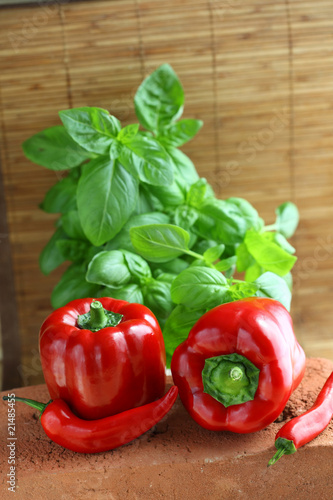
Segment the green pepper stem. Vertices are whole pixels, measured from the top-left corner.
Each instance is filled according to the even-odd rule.
[[[3,400],[10,400],[15,399],[13,400],[23,402],[26,404],[36,409],[42,413],[40,414],[42,414],[46,407],[51,401],[47,402],[49,403],[44,403],[29,399],[15,396],[10,397],[6,396],[3,396]]]
[[[106,310],[103,306],[101,302],[97,300],[93,300],[90,305],[90,310],[86,313],[78,316],[77,321],[77,326],[82,329],[87,329],[93,332],[96,332],[103,329],[107,327],[111,327],[116,326],[122,321],[123,315],[115,312]]]
[[[277,450],[274,456],[269,460],[268,465],[269,466],[273,465],[285,454],[287,455],[295,453],[297,450],[295,445],[293,441],[291,440],[285,439],[287,438],[278,437],[275,442],[275,446]]]
[[[98,330],[104,328],[107,323],[107,317],[104,310],[103,306],[100,301],[95,300],[91,303],[90,308],[90,324],[91,328]]]
[[[236,366],[232,368],[229,373],[229,377],[233,380],[236,381],[241,380],[244,375],[244,371],[238,366]]]
[[[205,360],[205,364],[202,373],[202,379],[204,391],[226,407],[233,405],[241,404],[254,399],[255,394],[258,387],[260,370],[247,358],[236,353],[208,358]]]
[[[274,465],[285,453],[285,449],[283,448],[279,448],[274,455],[269,461],[267,466],[270,467],[268,466]]]

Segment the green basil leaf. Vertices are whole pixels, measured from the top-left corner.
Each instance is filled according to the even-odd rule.
[[[123,252],[118,250],[113,250],[111,251],[103,251],[94,256],[90,263],[89,263],[86,275],[86,280],[90,283],[95,283],[101,285],[113,287],[117,288],[121,287],[129,282],[131,278],[131,274],[124,256]]]
[[[149,266],[147,262],[143,258],[136,254],[125,250],[121,250],[130,273],[133,281],[138,281],[139,285],[143,281],[144,281],[151,277],[151,271]]]
[[[154,195],[161,203],[164,208],[170,208],[177,207],[185,202],[184,181],[177,172],[174,172],[174,178],[172,184],[168,185],[160,186],[154,186],[152,185],[148,186],[150,193]]]
[[[260,265],[265,271],[270,271],[280,276],[288,273],[292,268],[297,259],[296,257],[291,255],[274,242],[268,240],[264,233],[259,233],[253,230],[248,230],[245,236],[244,242],[249,252],[253,257],[259,266]]]
[[[265,270],[257,263],[255,261],[253,264],[246,269],[245,276],[245,281],[249,282],[253,282],[264,273]]]
[[[85,260],[85,257],[91,245],[86,241],[79,240],[75,239],[61,239],[56,242],[58,248],[66,261],[67,260],[74,262],[81,262]]]
[[[299,213],[297,208],[295,204],[291,202],[285,202],[279,206],[276,210],[276,227],[278,232],[282,234],[286,238],[290,238],[294,233],[298,225],[299,219]]]
[[[133,227],[146,225],[153,224],[169,224],[169,216],[163,213],[159,212],[150,212],[145,214],[135,215],[131,216],[129,220],[125,224],[121,231],[111,240],[106,244],[106,250],[117,249],[121,248],[127,250],[131,252],[136,252],[132,244],[130,236],[130,229]]]
[[[167,262],[161,263],[156,264],[152,263],[151,266],[153,269],[158,270],[165,273],[170,273],[174,275],[178,275],[179,274],[185,269],[189,266],[188,262],[180,258],[176,258],[172,260]],[[157,269],[155,269],[155,266],[158,266]]]
[[[68,211],[76,208],[76,202],[77,180],[72,176],[68,175],[68,176],[64,178],[59,181],[49,189],[45,196],[43,202],[38,206],[43,210],[48,213],[64,213]]]
[[[84,258],[84,262],[88,265],[88,263],[92,260],[94,256],[101,252],[105,250],[105,247],[103,246],[97,246],[99,247],[94,246],[90,246],[88,249]]]
[[[256,209],[246,200],[242,198],[231,197],[226,200],[226,202],[233,205],[237,207],[243,218],[246,222],[247,229],[253,228],[258,230],[261,229],[262,224],[262,220],[259,215]]]
[[[145,304],[158,318],[163,320],[167,318],[173,309],[174,305],[172,301],[170,292],[171,284],[168,282],[152,279],[147,282],[147,283],[142,289]]]
[[[139,124],[132,124],[126,126],[119,131],[117,138],[119,142],[126,144],[127,142],[131,142],[131,141],[135,135],[136,136],[139,130]]]
[[[208,267],[212,269],[212,266],[207,266],[206,262],[201,258],[200,259],[196,259],[192,261],[189,265],[189,267],[197,267],[199,266],[207,268]]]
[[[186,268],[174,281],[171,288],[171,296],[173,301],[177,304],[181,304],[193,308],[210,308],[222,302],[229,288],[226,278],[219,272],[211,268],[199,266]]]
[[[268,297],[276,300],[282,303],[288,311],[290,311],[291,299],[291,292],[285,280],[281,277],[271,272],[264,272],[255,282],[259,288],[255,295],[262,297]]]
[[[212,188],[205,178],[201,178],[193,184],[192,184],[187,194],[187,204],[199,210],[204,203],[204,202],[210,199],[214,199],[215,197],[214,193]]]
[[[220,244],[209,248],[204,252],[203,256],[205,260],[205,262],[209,264],[214,262],[218,259],[219,259],[225,249],[225,245],[224,244]]]
[[[177,305],[170,314],[165,324],[163,331],[163,335],[165,343],[167,362],[167,366],[170,367],[172,355],[177,347],[187,338],[190,331],[194,325],[207,310],[208,309],[195,309],[197,310],[190,309],[182,305]]]
[[[106,157],[99,157],[82,168],[82,175],[78,184],[77,201],[79,215],[84,232],[87,238],[96,246],[101,245],[112,238],[119,232],[130,216],[135,206],[138,192],[138,182],[122,166],[119,162],[115,162]]]
[[[131,303],[135,303],[144,304],[144,300],[142,292],[138,284],[127,284],[118,289],[110,288],[107,287],[102,290],[102,295],[99,296],[105,296],[114,298],[120,300],[124,300]]]
[[[234,204],[223,200],[215,199],[210,199],[204,203],[200,210],[201,215],[210,217],[206,220],[201,217],[198,220],[197,226],[201,234],[205,234],[208,230],[208,237],[222,243],[235,244],[240,243],[243,241],[247,228],[247,222],[239,208]]]
[[[164,211],[164,207],[163,205],[157,197],[151,192],[151,187],[153,186],[141,182],[140,185],[140,189],[142,193],[144,193],[145,202],[149,205],[149,209],[142,212],[143,213],[145,213],[151,211],[163,212]]]
[[[275,243],[279,245],[282,249],[291,254],[293,254],[297,251],[296,250],[281,233],[277,232],[278,233],[273,233],[274,235],[274,239]]]
[[[122,143],[117,140],[119,139],[112,139],[112,140],[109,151],[109,155],[112,160],[114,160],[118,159],[121,153],[122,149]]]
[[[121,128],[120,122],[106,110],[95,107],[82,107],[61,111],[58,113],[67,131],[74,140],[86,150],[99,154],[107,154],[112,142],[117,136]]]
[[[195,224],[192,229],[193,231],[203,239],[207,239],[209,241],[213,241],[212,234],[214,231],[214,227],[215,223],[213,218],[208,216],[204,214],[199,211],[198,213],[198,217]],[[217,244],[216,240],[214,240],[216,245]],[[221,242],[219,236],[219,242]]]
[[[168,128],[163,128],[161,133],[156,137],[163,145],[168,146],[172,146],[177,147],[181,146],[193,138],[201,128],[203,124],[202,120],[188,119],[184,119],[172,124]]]
[[[157,131],[168,125],[180,117],[183,110],[184,98],[184,94],[182,86],[174,70],[167,64],[163,64],[144,80],[138,89],[134,98],[135,112],[141,124],[147,129],[153,131]]]
[[[154,277],[158,280],[157,281],[169,282],[168,283],[172,284],[172,283],[176,277],[176,274],[167,273],[162,271],[161,269],[157,269],[154,273]]]
[[[154,211],[154,206],[152,202],[151,201],[150,193],[149,192],[145,187],[143,183],[139,183],[139,193],[138,197],[137,204],[133,212],[133,215],[139,215],[149,213]],[[150,188],[150,185],[147,186]]]
[[[237,263],[237,271],[240,272],[246,271],[249,267],[255,263],[254,259],[250,253],[249,252],[245,243],[243,242],[238,245],[236,249]]]
[[[193,250],[195,252],[199,254],[204,254],[204,252],[210,248],[215,247],[218,245],[216,241],[208,239],[201,239],[194,245]]]
[[[258,290],[258,286],[254,283],[243,282],[234,283],[230,288],[229,291],[229,296],[231,301],[234,301],[243,299],[249,297],[255,296]]]
[[[293,286],[293,277],[291,272],[288,273],[281,278],[286,282],[286,283],[290,291],[292,292]]]
[[[59,227],[54,233],[40,254],[39,261],[39,266],[43,274],[47,275],[49,274],[66,260],[57,245],[58,241],[66,238],[66,234],[62,228],[63,227]]]
[[[195,209],[187,205],[180,205],[175,209],[174,214],[174,220],[175,224],[183,228],[184,229],[189,231],[193,226],[197,219],[199,214],[198,213]]]
[[[81,240],[87,240],[85,235],[81,223],[78,212],[77,210],[71,210],[61,215],[61,220],[62,226],[66,234],[71,238]]]
[[[166,150],[173,163],[175,169],[183,180],[185,186],[189,186],[199,180],[199,176],[193,163],[187,155],[186,155],[180,150],[174,147],[167,147]]]
[[[221,272],[225,272],[226,271],[232,267],[236,265],[237,260],[237,256],[232,256],[225,259],[220,260],[215,266],[216,269]]]
[[[25,156],[34,163],[55,171],[70,169],[76,167],[89,158],[89,154],[86,150],[82,148],[73,140],[64,127],[60,125],[49,128],[36,134],[24,142],[22,146]]]
[[[188,250],[188,245],[190,237],[189,233],[183,229],[174,225],[168,224],[152,224],[138,227],[132,227],[130,230],[130,235],[132,243],[136,251],[147,260],[151,262],[167,262],[184,253]]]
[[[135,135],[132,139],[127,141],[123,145],[120,157],[120,161],[124,166],[132,175],[137,177],[143,182],[158,186],[162,186],[171,184],[173,180],[173,165],[168,154],[155,138],[139,135]]]
[[[72,300],[81,298],[92,297],[97,297],[100,287],[99,285],[88,283],[85,278],[86,265],[82,264],[72,263],[63,274],[60,280],[54,288],[51,295],[51,301],[52,307],[56,309],[65,305]]]

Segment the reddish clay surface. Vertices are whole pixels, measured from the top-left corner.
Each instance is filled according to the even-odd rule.
[[[244,435],[207,431],[196,424],[189,416],[178,399],[170,413],[151,430],[136,440],[113,451],[92,455],[84,455],[73,453],[51,442],[42,429],[35,410],[21,403],[16,403],[15,456],[16,478],[16,494],[7,491],[8,456],[7,402],[0,401],[0,422],[1,450],[0,465],[2,483],[0,493],[2,499],[12,498],[28,500],[82,499],[145,500],[171,499],[176,500],[226,500],[230,499],[333,500],[333,420],[321,435],[293,455],[283,457],[274,467],[267,468],[267,463],[274,453],[274,436],[284,421],[303,412],[311,406],[333,367],[333,363],[326,359],[308,359],[306,374],[300,386],[291,397],[279,420],[260,432]],[[13,390],[16,395],[47,402],[49,398],[45,384]]]

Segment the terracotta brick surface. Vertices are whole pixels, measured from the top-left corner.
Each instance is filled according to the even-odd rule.
[[[21,403],[16,403],[15,428],[15,494],[7,490],[8,486],[10,447],[5,446],[10,442],[8,433],[7,402],[0,400],[0,420],[1,454],[0,459],[1,483],[0,497],[30,500],[82,499],[141,500],[171,499],[176,500],[280,499],[333,500],[333,476],[332,471],[333,449],[333,421],[317,438],[294,454],[283,458],[272,467],[267,468],[268,461],[275,453],[274,436],[284,422],[310,408],[333,367],[332,361],[319,358],[310,358],[307,362],[306,374],[300,386],[292,395],[279,420],[260,432],[243,435],[226,432],[214,432],[203,429],[190,418],[179,399],[168,415],[152,429],[136,440],[115,450],[98,454],[77,454],[65,449],[50,441],[43,430],[35,410]],[[10,390],[19,396],[47,402],[49,398],[45,384]]]

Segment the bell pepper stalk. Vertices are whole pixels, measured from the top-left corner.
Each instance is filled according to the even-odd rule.
[[[87,420],[81,419],[74,414],[66,402],[60,399],[52,400],[45,404],[40,402],[25,398],[15,397],[15,401],[21,401],[40,411],[40,420],[45,433],[52,441],[65,448],[80,453],[97,453],[111,450],[119,447],[135,439],[150,429],[168,413],[177,398],[178,390],[176,386],[172,386],[164,396],[158,400],[139,407],[130,409],[118,414],[95,420]],[[3,400],[10,399],[4,395]]]
[[[110,416],[154,401],[164,395],[166,378],[164,341],[160,327],[153,313],[143,305],[105,297],[96,300],[92,298],[77,299],[52,312],[43,323],[40,330],[39,347],[44,378],[52,400],[63,399],[78,417],[89,420],[94,420]]]
[[[195,421],[204,428],[212,430],[227,430],[239,433],[251,433],[266,427],[278,417],[284,408],[293,390],[299,385],[305,370],[305,353],[296,340],[290,315],[281,303],[269,298],[252,297],[217,306],[203,315],[192,328],[186,340],[176,348],[171,361],[171,369],[174,382],[178,387],[180,397],[184,406]]]
[[[317,398],[313,406],[308,410],[302,414],[292,419],[282,426],[276,435],[275,447],[278,449],[273,457],[269,462],[268,467],[274,464],[284,455],[294,454],[298,449],[308,443],[320,434],[329,424],[333,416],[333,371],[326,381]]]

